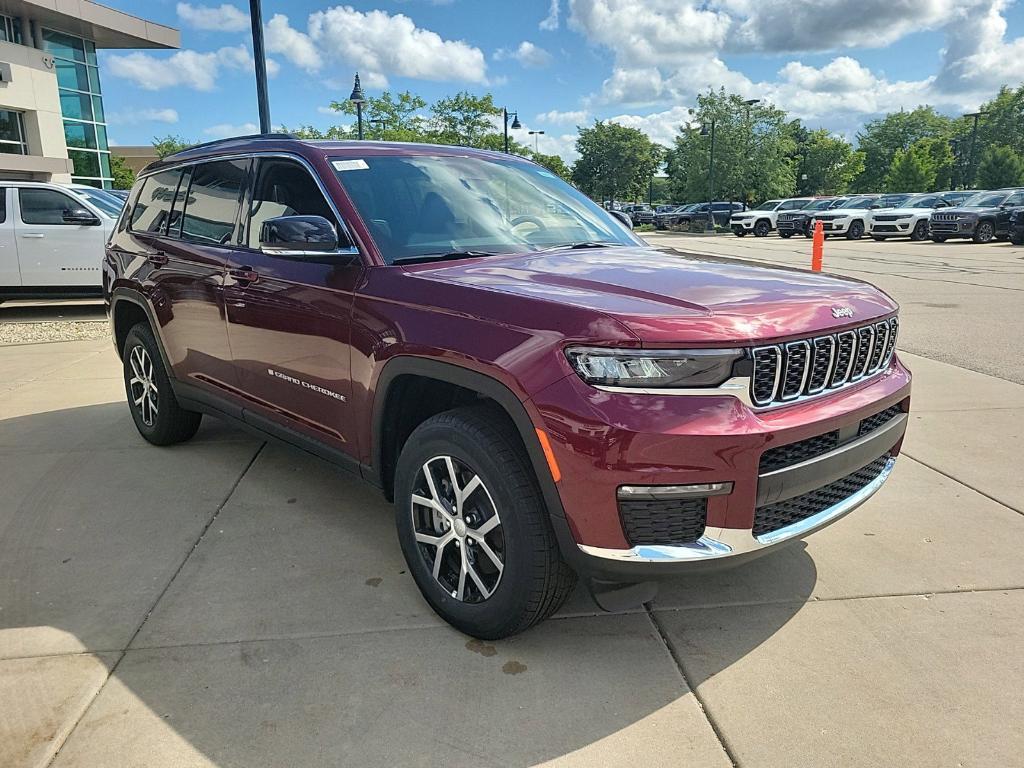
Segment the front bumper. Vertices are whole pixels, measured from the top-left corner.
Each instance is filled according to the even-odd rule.
[[[909,236],[916,223],[910,218],[891,221],[873,221],[869,224],[868,233],[873,236],[880,237]]]
[[[843,219],[841,220],[828,221],[822,220],[823,230],[824,234],[845,234],[849,228],[853,220],[854,219]]]
[[[740,229],[747,231],[753,231],[755,223],[757,219],[753,218],[745,219],[730,218],[729,225],[733,230]]]
[[[664,575],[735,564],[812,533],[847,514],[872,496],[890,475],[906,429],[910,387],[910,373],[895,358],[888,371],[851,388],[814,400],[758,412],[735,397],[611,393],[592,389],[574,376],[560,381],[534,397],[563,477],[557,486],[566,518],[555,521],[564,555],[578,571],[593,578],[612,581],[644,581]],[[616,495],[622,485],[689,485],[731,482],[732,492],[706,499],[706,523],[700,538],[685,544],[637,543],[627,534]],[[758,517],[765,508],[828,489],[873,462],[878,475],[809,515],[769,530],[758,530]],[[837,448],[775,471],[764,471],[760,458],[770,449],[804,441],[836,430],[848,437]],[[901,414],[863,437],[857,436],[857,426],[877,412],[897,406]],[[577,407],[570,411],[566,405],[574,399]],[[578,413],[581,398],[588,405]]]
[[[950,221],[939,221],[931,220],[929,223],[929,231],[931,235],[937,235],[947,237],[973,237],[978,221],[977,219],[966,219],[968,220]]]

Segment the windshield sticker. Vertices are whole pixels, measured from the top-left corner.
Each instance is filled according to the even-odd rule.
[[[356,159],[354,160],[335,160],[331,162],[336,171],[340,171],[363,170],[368,169],[368,165],[364,159]]]

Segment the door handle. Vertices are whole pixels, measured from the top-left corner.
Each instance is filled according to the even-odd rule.
[[[41,239],[45,237],[45,233],[24,233],[20,236],[27,239]]]
[[[245,287],[250,284],[257,282],[261,275],[250,267],[231,268],[228,273],[230,277],[239,283],[241,287]]]
[[[169,260],[168,255],[161,251],[147,253],[146,256],[147,260],[154,266],[162,266],[168,264]]]

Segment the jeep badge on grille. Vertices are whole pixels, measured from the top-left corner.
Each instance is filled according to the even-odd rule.
[[[854,310],[848,306],[833,306],[831,309],[832,316],[835,318],[852,318],[854,315]]]

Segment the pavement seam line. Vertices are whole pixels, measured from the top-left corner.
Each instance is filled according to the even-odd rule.
[[[993,496],[985,491],[970,484],[922,460],[901,449],[900,455],[904,456],[929,469],[940,474],[948,479],[969,489],[979,494],[1001,506],[1020,515],[1024,516],[1024,510],[1018,508]]]
[[[723,751],[733,768],[738,768],[739,762],[732,750],[724,733],[716,719],[710,712],[696,686],[692,685],[686,674],[682,660],[671,640],[649,605],[645,604],[645,611],[675,665],[680,676],[687,688],[693,695],[701,712],[711,728]]]
[[[115,675],[120,664],[125,658],[130,647],[156,608],[198,547],[212,525],[231,498],[244,478],[264,449],[266,442],[262,442],[258,447],[249,461],[232,484],[228,491],[174,572],[152,604],[113,664],[102,682],[60,742],[56,745],[52,755],[46,764],[47,768],[52,765],[98,698],[111,678]]]

